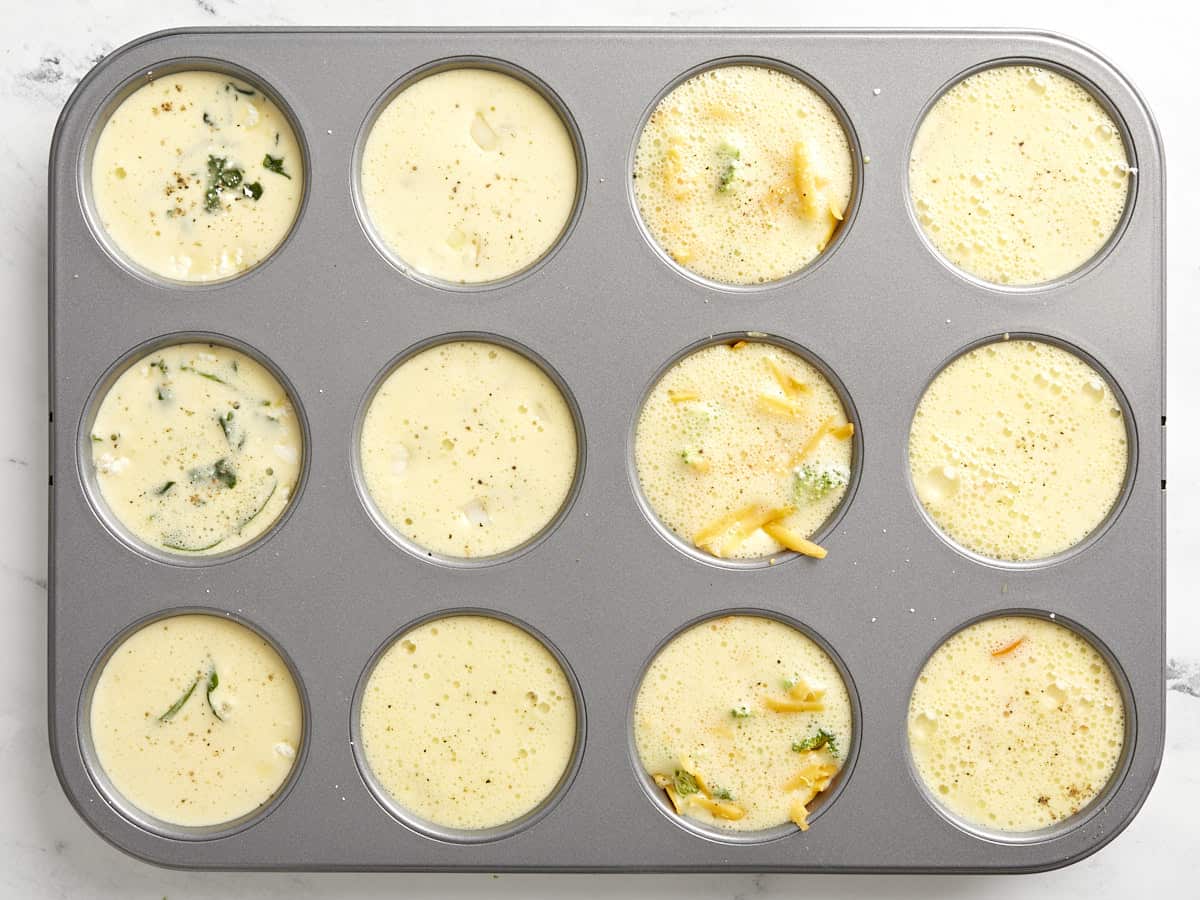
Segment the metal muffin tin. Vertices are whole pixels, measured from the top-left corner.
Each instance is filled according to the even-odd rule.
[[[1149,112],[1130,84],[1101,57],[1064,38],[1029,32],[713,30],[179,30],[143,38],[112,54],[82,81],[60,119],[50,159],[51,468],[49,554],[49,719],[51,752],[64,790],[84,819],[111,843],[140,858],[167,866],[233,869],[703,871],[1032,871],[1079,861],[1118,835],[1144,802],[1158,767],[1164,738],[1164,176],[1161,144]],[[761,332],[802,347],[837,375],[856,409],[858,481],[824,538],[828,559],[783,558],[772,566],[718,566],[679,551],[648,519],[631,471],[631,422],[653,376],[683,349],[714,334]],[[367,392],[396,354],[438,335],[485,332],[530,348],[557,371],[575,399],[587,438],[577,495],[559,522],[525,551],[487,566],[441,566],[397,547],[366,511],[357,485],[352,437]],[[473,844],[407,828],[374,799],[357,767],[350,717],[357,684],[382,642],[406,624],[456,609],[490,610],[544,633],[571,669],[582,697],[579,769],[528,825]],[[529,72],[552,90],[579,128],[582,207],[564,238],[531,272],[484,290],[454,290],[402,273],[377,250],[362,226],[352,183],[360,132],[385,92],[407,73],[453,57],[485,58]],[[925,386],[947,360],[982,338],[1007,332],[1045,335],[1098,360],[1124,394],[1135,439],[1124,501],[1089,546],[1039,565],[1007,566],[968,555],[935,532],[913,497],[905,460],[910,416]],[[748,57],[796,68],[840,104],[861,157],[853,211],[823,258],[796,277],[754,290],[724,290],[683,274],[646,240],[629,187],[632,148],[650,105],[683,75],[705,64]],[[849,677],[859,710],[855,750],[808,833],[782,828],[770,840],[724,841],[664,814],[630,751],[630,707],[640,675],[663,640],[691,621],[732,609],[750,609],[800,622],[830,648]],[[286,377],[307,425],[306,470],[289,514],[252,548],[197,565],[176,565],[131,549],[89,498],[90,462],[78,443],[94,392],[114,363],[144,343],[178,333],[218,334],[257,351]],[[1058,66],[1092,87],[1117,116],[1137,169],[1124,225],[1096,261],[1057,283],[1025,290],[990,287],[954,270],[930,250],[911,213],[906,184],[909,147],[924,110],[948,86],[985,63],[1013,59]],[[1126,754],[1100,800],[1060,827],[1017,840],[976,832],[934,808],[912,771],[905,730],[909,695],[919,669],[944,638],[972,620],[1011,609],[1056,616],[1077,626],[1108,654],[1128,702]],[[199,608],[230,614],[264,631],[283,651],[297,674],[308,720],[294,778],[262,815],[208,835],[148,827],[106,787],[85,732],[90,681],[115,637],[146,617]],[[291,113],[306,155],[307,193],[296,226],[278,251],[251,272],[216,285],[187,287],[152,279],[122,264],[90,222],[86,178],[95,131],[123,91],[182,62],[243,71]]]

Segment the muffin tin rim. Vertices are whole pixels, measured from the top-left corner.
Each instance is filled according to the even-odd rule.
[[[1120,804],[1121,808],[1119,820],[1101,827],[1092,843],[1064,858],[1050,859],[1039,856],[1020,855],[1006,863],[999,860],[989,866],[986,862],[969,863],[957,866],[959,871],[995,869],[1020,870],[1041,870],[1053,868],[1086,857],[1104,845],[1123,829],[1143,802],[1153,780],[1153,771],[1157,768],[1156,757],[1161,754],[1161,742],[1157,755],[1151,747],[1139,753],[1140,760],[1135,760],[1142,774],[1147,775],[1146,784],[1138,787],[1139,794]],[[824,35],[832,35],[843,39],[866,38],[905,38],[905,32],[885,29],[846,30],[842,29],[774,29],[768,30],[718,29],[710,36],[731,41],[745,38],[747,33],[768,40],[785,40],[792,36],[820,38]],[[970,42],[977,46],[987,46],[980,38],[990,38],[995,41],[1016,40],[1027,44],[1040,42],[1041,33],[1010,30],[999,31],[988,29],[970,33],[959,29],[946,31],[915,30],[916,36],[925,39],[951,38],[950,46],[954,47],[955,39],[961,43]],[[425,860],[407,861],[398,860],[391,864],[368,860],[339,863],[335,860],[321,859],[299,864],[299,868],[341,868],[346,866],[371,869],[445,868],[446,864],[435,854]],[[775,871],[812,868],[812,863],[768,861],[755,857],[742,857],[743,863],[731,863],[727,857],[717,864],[691,862],[685,865],[669,865],[663,868],[674,870],[697,869],[726,870],[748,866],[766,871]],[[110,840],[117,841],[130,852],[143,858],[162,859],[166,854],[157,854],[152,848],[121,834],[121,830],[108,826],[106,834],[103,819],[85,813],[84,818]],[[1149,115],[1142,100],[1127,84],[1120,72],[1101,73],[1105,84],[1110,80],[1117,83],[1116,95],[1134,94],[1130,106],[1134,112]],[[1103,58],[1096,62],[1093,58],[1095,54],[1073,42],[1068,41],[1066,46],[1056,48],[1052,46],[1050,51],[1059,50],[1065,55],[1083,56],[1084,68],[1103,69]],[[69,401],[68,405],[74,405],[70,380],[71,367],[63,365],[67,373],[54,383],[54,399],[62,405],[63,395]],[[899,871],[914,868],[895,861],[889,862],[885,861],[864,867],[880,871]],[[1155,139],[1157,134],[1152,122],[1146,125],[1144,120],[1135,116],[1132,120],[1139,134],[1147,127],[1151,135],[1147,142],[1152,146],[1158,146]],[[51,732],[57,764],[57,754],[69,750],[68,734],[54,739],[54,723],[52,718]],[[843,860],[821,864],[831,869],[843,871],[864,866],[861,862],[857,864]],[[235,29],[237,37],[248,37],[247,32],[295,32],[302,33],[305,29]],[[552,863],[533,859],[532,864],[519,859],[516,868],[562,868]],[[279,865],[250,860],[234,859],[232,864],[240,868],[269,866],[274,868]],[[475,28],[456,29],[467,34],[479,34],[483,39],[496,38],[495,30],[483,30]],[[535,33],[549,31],[565,34],[577,33],[579,29],[511,29],[511,31]],[[597,863],[586,863],[587,867],[628,869],[628,864],[601,861]],[[73,509],[76,501],[68,494],[58,501],[61,519],[63,509]],[[1153,214],[1158,205],[1152,202],[1150,206],[1151,228],[1161,229],[1161,218]],[[205,868],[213,865],[204,858],[199,857],[191,861],[185,861],[181,864]],[[916,868],[922,871],[932,871],[940,865],[937,861],[919,863]],[[435,33],[452,31],[451,29],[432,28],[428,29],[401,29],[397,30],[409,33],[422,31]],[[59,771],[64,782],[69,782],[75,777],[69,769],[60,766]],[[321,33],[333,40],[337,39],[337,33],[324,29],[314,28],[307,31]],[[649,31],[645,29],[598,29],[605,32],[622,31],[637,33]],[[1161,286],[1152,289],[1155,304],[1161,304]],[[1152,244],[1150,251],[1151,260],[1158,259],[1163,254],[1160,247],[1156,253]],[[1157,322],[1161,333],[1161,309],[1160,315],[1148,317],[1148,323]],[[668,35],[687,30],[667,28],[657,30]],[[184,29],[184,34],[188,32],[211,33],[213,29]],[[374,32],[370,29],[346,29],[370,36]],[[70,210],[66,211],[59,216],[70,223]],[[1146,398],[1150,404],[1162,402],[1155,396]],[[76,802],[76,807],[82,812],[86,811],[87,805]],[[1161,603],[1161,592],[1150,599],[1156,603]],[[1150,712],[1154,713],[1159,711],[1153,702],[1150,702]],[[1154,171],[1155,181],[1161,181],[1161,172]],[[518,856],[537,856],[527,851],[523,854],[518,850]],[[1145,217],[1139,217],[1138,226],[1145,226]],[[1139,691],[1142,686],[1144,672],[1139,674]],[[1135,396],[1140,396],[1140,386],[1134,385]],[[1139,233],[1139,246],[1145,243],[1145,237]],[[1133,380],[1140,383],[1147,380],[1139,375]],[[1158,201],[1157,196],[1146,196],[1147,201]],[[60,669],[71,676],[71,666]],[[73,123],[67,123],[70,127],[65,130],[69,133],[74,130]],[[1151,362],[1158,362],[1161,357],[1154,355]],[[1162,279],[1156,278],[1151,283],[1152,287]],[[1151,157],[1147,157],[1147,165],[1153,165]],[[59,272],[59,279],[70,277]],[[1141,500],[1147,500],[1147,496],[1142,491]],[[59,667],[54,667],[51,673],[60,671]],[[74,785],[68,785],[69,796]],[[69,285],[69,280],[63,288],[64,293]],[[52,210],[51,223],[56,218]],[[52,375],[54,370],[54,360],[51,364]],[[167,862],[172,865],[181,865],[177,862]],[[54,345],[54,335],[52,330],[51,340]],[[61,624],[57,633],[63,633]],[[1151,353],[1157,352],[1152,345]],[[1154,701],[1153,693],[1148,699]],[[59,727],[60,734],[66,730]],[[1050,35],[1057,41],[1058,36]],[[59,599],[60,606],[65,600]],[[490,865],[482,868],[492,869]],[[1151,391],[1154,396],[1159,392]],[[54,289],[52,284],[52,298]],[[1153,444],[1153,435],[1150,440]]]
[[[1033,298],[1085,279],[1106,261],[1119,246],[1134,214],[1140,188],[1140,169],[1137,150],[1126,118],[1107,93],[1077,69],[1058,61],[1034,56],[1008,55],[977,62],[941,85],[924,104],[911,126],[904,149],[901,190],[910,222],[925,250],[954,275],[976,289],[1003,296],[1009,301]],[[1103,244],[1089,257],[1070,271],[1045,281],[1028,284],[1008,284],[990,281],[957,265],[936,247],[920,223],[915,207],[911,183],[911,161],[916,139],[930,112],[947,93],[967,79],[986,71],[1012,66],[1042,68],[1067,79],[1085,91],[1113,121],[1121,138],[1129,168],[1126,196],[1120,217]],[[1107,65],[1107,60],[1097,57]]]
[[[535,826],[554,811],[572,788],[586,752],[588,736],[586,702],[581,683],[565,655],[547,635],[522,619],[503,610],[478,607],[453,606],[435,610],[410,619],[385,637],[364,663],[356,682],[349,706],[349,741],[354,765],[361,782],[374,802],[391,820],[422,838],[453,845],[467,846],[502,841]],[[575,713],[574,742],[568,762],[551,791],[530,810],[513,820],[483,829],[465,829],[442,825],[408,812],[377,778],[367,758],[361,731],[361,709],[366,689],[379,663],[401,638],[415,629],[434,622],[455,617],[487,618],[513,626],[535,640],[556,660],[571,690]]]
[[[905,705],[905,727],[899,737],[908,772],[924,801],[946,822],[974,839],[1004,847],[1051,843],[1082,827],[1103,813],[1111,799],[1122,787],[1129,773],[1139,734],[1137,706],[1130,682],[1123,666],[1104,641],[1093,631],[1072,617],[1067,617],[1040,607],[1024,606],[993,609],[961,620],[952,628],[942,633],[911,675],[908,699]],[[982,622],[1009,617],[1037,619],[1061,626],[1086,643],[1101,656],[1116,683],[1123,705],[1124,730],[1122,747],[1108,781],[1080,810],[1048,826],[1036,830],[1007,832],[971,823],[939,802],[920,775],[913,755],[907,727],[911,716],[911,699],[921,675],[932,658],[948,641],[967,629]]]
[[[309,694],[298,667],[285,648],[268,632],[240,612],[207,605],[187,604],[168,607],[142,616],[122,626],[104,645],[88,668],[76,703],[76,726],[79,734],[78,751],[86,774],[98,794],[124,820],[132,826],[158,838],[198,844],[228,838],[259,825],[279,808],[299,781],[309,754],[313,722]],[[97,683],[107,664],[125,642],[146,627],[167,619],[191,615],[204,616],[237,624],[268,644],[288,669],[298,696],[301,715],[301,736],[291,768],[281,783],[260,806],[232,820],[207,826],[187,826],[170,823],[142,810],[122,794],[110,780],[101,763],[93,741],[90,721],[91,705]]]
[[[1009,572],[1034,572],[1062,564],[1093,549],[1121,516],[1132,493],[1140,465],[1140,444],[1137,423],[1131,406],[1122,388],[1110,371],[1092,354],[1071,340],[1045,331],[1014,330],[994,334],[975,339],[955,351],[941,362],[926,381],[909,413],[909,430],[901,448],[903,469],[908,493],[916,512],[928,529],[948,547],[973,564]],[[910,458],[911,430],[917,411],[934,381],[952,364],[968,353],[992,344],[1012,341],[1042,343],[1058,348],[1076,357],[1100,376],[1111,391],[1121,411],[1124,423],[1127,453],[1125,473],[1116,499],[1100,521],[1081,539],[1059,552],[1046,557],[1027,560],[1008,560],[991,557],[967,547],[941,528],[919,498],[913,479]]]
[[[75,464],[77,478],[88,507],[111,538],[136,555],[155,563],[185,569],[199,569],[236,561],[264,545],[281,531],[299,504],[310,474],[312,451],[312,434],[306,411],[292,382],[270,357],[252,345],[238,338],[212,331],[186,329],[145,339],[123,353],[103,371],[89,392],[77,425]],[[101,406],[116,382],[140,360],[156,351],[189,343],[212,344],[243,354],[262,366],[282,388],[296,417],[301,439],[299,472],[286,504],[270,525],[255,537],[226,551],[211,554],[202,552],[188,554],[156,547],[134,535],[110,507],[99,484],[96,468],[92,461],[91,427]]]
[[[82,216],[93,240],[114,265],[135,279],[161,289],[191,293],[217,290],[256,274],[281,256],[298,231],[308,206],[312,183],[312,172],[310,146],[296,112],[280,92],[257,72],[241,64],[215,57],[187,55],[165,57],[151,65],[143,66],[125,78],[109,92],[89,117],[84,136],[76,154],[75,172],[76,194]],[[92,186],[92,168],[96,146],[100,136],[114,112],[138,90],[160,78],[186,72],[197,72],[227,75],[252,85],[277,107],[291,128],[300,151],[303,176],[301,196],[288,229],[276,245],[259,260],[246,268],[222,277],[195,281],[171,278],[154,272],[131,258],[108,233],[96,208]],[[74,93],[63,110],[59,123],[64,122],[74,100]],[[80,91],[88,79],[101,68],[103,61],[75,88]],[[109,58],[116,58],[121,51],[115,51]]]

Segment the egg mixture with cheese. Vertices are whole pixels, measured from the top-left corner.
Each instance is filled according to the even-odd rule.
[[[640,214],[651,236],[676,262],[706,279],[734,285],[752,285],[781,279],[805,267],[822,252],[844,220],[851,198],[854,170],[850,144],[838,116],[824,99],[801,80],[777,69],[746,64],[711,68],[684,81],[658,103],[639,137],[633,165],[633,188]]]
[[[380,113],[366,140],[361,161],[361,188],[368,216],[383,244],[415,271],[450,282],[474,284],[502,279],[528,268],[546,253],[564,231],[575,205],[578,175],[574,142],[558,111],[534,88],[514,76],[480,68],[459,68],[427,75],[401,90]]]
[[[767,342],[742,340],[711,345],[688,355],[670,367],[651,390],[638,417],[634,447],[637,475],[644,496],[661,523],[680,538],[715,557],[739,559],[766,557],[789,549],[819,559],[826,550],[809,540],[842,501],[851,478],[853,428],[836,390],[813,364],[785,348]]]
[[[1111,385],[1084,360],[1057,345],[1031,340],[997,340],[961,355],[938,374],[920,400],[909,435],[909,465],[917,497],[938,527],[957,543],[984,556],[1006,561],[1030,561],[1062,553],[1086,538],[1105,520],[1119,498],[1125,481],[1129,456],[1125,417]]]
[[[135,537],[156,548],[180,555],[197,556],[226,553],[250,542],[268,530],[288,506],[300,475],[303,451],[302,429],[286,391],[262,364],[234,348],[206,343],[187,343],[160,348],[134,362],[120,375],[101,400],[89,436],[96,481],[108,509]]]
[[[508,622],[488,616],[461,615],[432,620],[401,635],[382,655],[369,676],[361,701],[360,724],[363,753],[373,775],[397,804],[420,819],[453,829],[478,830],[514,822],[537,808],[555,790],[571,762],[575,747],[577,714],[571,685],[554,655],[535,636]]]
[[[558,514],[574,481],[578,447],[572,411],[554,381],[534,362],[510,348],[484,341],[454,341],[428,348],[403,361],[382,383],[368,406],[361,430],[360,449],[363,475],[369,494],[382,515],[401,534],[427,550],[452,557],[475,558],[502,554],[531,540]]]
[[[767,829],[791,822],[807,831],[810,807],[831,787],[853,742],[852,709],[848,692],[834,661],[810,637],[783,622],[759,616],[735,615],[697,623],[670,641],[652,661],[639,687],[634,707],[634,738],[639,760],[677,813],[716,828],[741,832]]]

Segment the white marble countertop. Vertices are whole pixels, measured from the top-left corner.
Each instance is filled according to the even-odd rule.
[[[982,16],[960,0],[844,1],[824,10],[766,0],[654,4],[641,0],[608,0],[594,9],[568,3],[551,10],[535,0],[462,0],[446,4],[343,0],[332,9],[323,0],[37,0],[5,15],[0,74],[0,155],[7,173],[0,196],[0,311],[0,391],[7,427],[0,429],[0,491],[6,512],[0,526],[0,595],[6,619],[0,640],[0,793],[7,800],[0,814],[0,897],[334,898],[391,896],[609,898],[639,896],[670,898],[767,898],[810,893],[827,897],[1057,897],[1195,896],[1200,874],[1195,807],[1200,797],[1200,609],[1187,586],[1200,582],[1200,518],[1186,513],[1200,502],[1200,466],[1196,469],[1200,424],[1193,412],[1200,385],[1200,358],[1190,340],[1200,332],[1200,189],[1189,163],[1200,143],[1195,82],[1180,62],[1194,53],[1200,13],[1186,4],[1155,0],[1132,4],[1007,0]],[[46,718],[46,161],[53,123],[76,81],[104,54],[142,33],[182,25],[529,24],[575,25],[1020,26],[1063,32],[1094,46],[1116,63],[1144,93],[1161,126],[1169,160],[1169,466],[1168,732],[1161,776],[1143,811],[1125,833],[1095,856],[1063,871],[1031,876],[620,876],[354,875],[191,873],[161,870],[126,857],[91,832],[71,809],[56,781],[47,751]]]

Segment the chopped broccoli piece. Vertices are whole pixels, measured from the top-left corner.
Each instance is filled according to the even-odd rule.
[[[750,717],[752,714],[748,707],[744,706],[735,707],[731,709],[731,714],[734,719],[742,719]]]
[[[718,149],[718,154],[722,163],[717,189],[718,193],[728,193],[733,185],[740,159],[740,149],[727,143],[722,143]]]
[[[694,777],[685,771],[677,769],[674,773],[674,785],[676,790],[680,796],[684,796],[699,793],[700,789]]]
[[[822,729],[818,729],[817,733],[801,741],[793,743],[792,748],[793,752],[800,752],[816,750],[826,746],[831,755],[835,757],[839,755],[836,737]]]
[[[794,471],[794,495],[799,504],[813,504],[832,491],[845,487],[848,482],[848,473],[840,467],[805,465]]]

